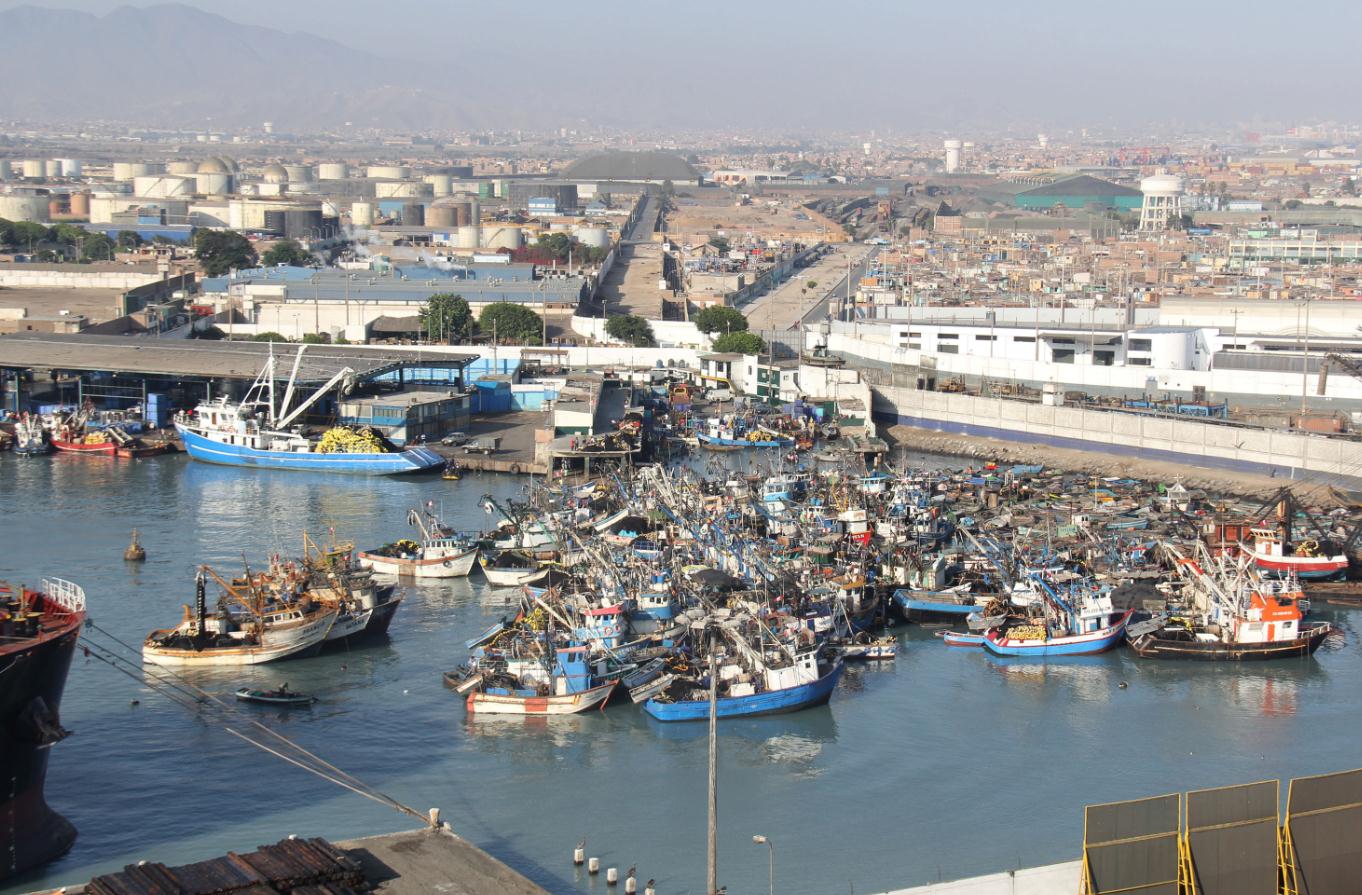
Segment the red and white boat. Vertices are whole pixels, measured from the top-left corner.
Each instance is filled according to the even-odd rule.
[[[599,706],[603,708],[618,681],[613,679],[603,681],[592,673],[588,660],[588,648],[580,645],[558,648],[551,669],[542,658],[518,659],[501,656],[489,656],[478,662],[467,677],[455,687],[456,693],[467,693],[466,706],[468,711],[476,714],[563,715],[580,713]]]
[[[1329,554],[1321,551],[1319,543],[1311,539],[1298,543],[1290,553],[1281,536],[1275,528],[1263,526],[1251,529],[1253,540],[1250,544],[1240,544],[1242,554],[1249,557],[1255,566],[1268,576],[1275,577],[1294,576],[1301,579],[1312,580],[1328,579],[1340,576],[1348,569],[1348,560],[1345,554]]]

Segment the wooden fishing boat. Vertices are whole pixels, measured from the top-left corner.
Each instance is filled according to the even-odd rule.
[[[317,697],[288,690],[286,684],[277,689],[273,690],[259,690],[243,687],[235,691],[237,701],[266,705],[288,707],[303,707],[310,706],[317,701]]]
[[[466,710],[475,714],[554,715],[576,714],[598,707],[603,709],[611,693],[618,683],[618,679],[598,680],[587,663],[588,651],[583,645],[556,649],[554,667],[545,675],[503,673],[472,667],[465,679],[454,684],[455,692],[466,693]]]
[[[539,564],[531,558],[521,553],[507,550],[490,559],[484,554],[479,556],[478,562],[488,583],[496,587],[518,587],[537,577],[541,572]]]
[[[839,659],[812,679],[758,691],[739,690],[739,695],[721,696],[716,701],[717,718],[749,717],[792,712],[823,704],[829,700],[845,666]],[[644,704],[645,711],[656,720],[666,722],[701,721],[709,717],[708,689],[676,680],[666,693],[649,698]],[[679,698],[674,697],[679,685],[687,691]]]
[[[978,648],[983,647],[984,635],[976,633],[966,633],[950,631],[943,631],[936,634],[946,646],[960,648]]]
[[[478,558],[478,548],[475,543],[456,534],[428,509],[423,513],[413,510],[409,510],[408,521],[420,531],[420,542],[404,539],[367,551],[357,554],[358,564],[379,574],[435,579],[443,579],[468,576]]]

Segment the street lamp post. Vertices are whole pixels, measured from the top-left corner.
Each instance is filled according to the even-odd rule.
[[[774,853],[773,844],[767,836],[758,834],[753,836],[753,842],[760,845],[763,844],[767,846],[768,850],[768,889],[769,895],[774,895]]]

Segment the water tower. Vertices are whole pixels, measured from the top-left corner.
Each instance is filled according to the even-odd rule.
[[[1142,180],[1140,186],[1143,197],[1140,222],[1140,231],[1155,232],[1167,230],[1170,222],[1179,218],[1182,213],[1182,197],[1184,193],[1184,185],[1182,179],[1175,175],[1160,172]]]
[[[962,141],[955,139],[949,139],[944,141],[945,158],[944,169],[946,173],[953,173],[958,170],[960,163],[960,156],[963,145]]]

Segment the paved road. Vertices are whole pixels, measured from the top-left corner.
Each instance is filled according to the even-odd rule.
[[[840,302],[845,298],[847,291],[847,275],[843,274],[836,283],[829,288],[822,299],[813,305],[791,329],[797,328],[807,322],[825,317],[830,302],[834,300]],[[854,264],[851,270],[851,276],[853,284],[865,276],[873,259],[879,254],[880,246],[871,247],[869,251],[861,261]]]
[[[660,199],[650,192],[646,197],[644,210],[627,234],[623,235],[621,243],[643,243],[650,242],[658,221],[658,217],[660,209]]]

